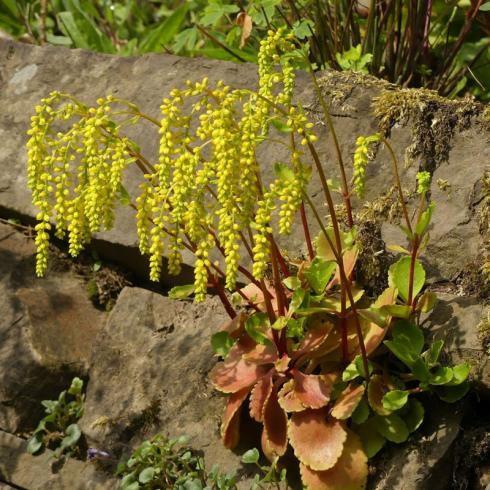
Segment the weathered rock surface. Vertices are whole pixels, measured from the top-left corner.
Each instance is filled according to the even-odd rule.
[[[73,375],[89,375],[85,415],[80,423],[91,445],[123,455],[143,439],[159,431],[173,436],[189,434],[192,446],[204,451],[208,464],[218,463],[223,471],[241,469],[239,454],[247,448],[247,442],[234,453],[223,448],[218,434],[223,402],[210,385],[206,376],[214,362],[208,338],[226,318],[216,298],[200,305],[176,302],[143,289],[125,288],[108,320],[88,302],[83,280],[53,269],[45,280],[34,280],[33,242],[11,228],[0,225],[0,429],[15,432],[36,424],[41,415],[39,400],[54,397],[68,385]],[[40,99],[54,89],[69,92],[89,104],[108,92],[133,101],[157,119],[160,100],[171,88],[182,85],[185,79],[222,79],[233,86],[250,88],[256,84],[255,67],[200,59],[187,59],[164,55],[122,58],[48,46],[41,48],[0,40],[0,107],[0,134],[3,143],[0,152],[0,216],[20,215],[31,219],[36,215],[26,185],[24,145],[31,112]],[[417,161],[401,170],[404,186],[413,190],[418,167],[434,169],[431,192],[436,204],[426,265],[432,282],[452,281],[479,259],[481,240],[477,218],[483,204],[478,183],[488,165],[490,153],[489,133],[471,122],[456,130],[446,149],[447,161]],[[377,490],[436,490],[450,487],[446,466],[455,440],[460,433],[461,411],[448,407],[434,410],[434,417],[443,414],[437,425],[431,418],[408,446],[393,447],[386,452],[372,485]],[[436,338],[445,338],[447,354],[455,363],[467,358],[474,361],[474,375],[483,393],[490,393],[489,363],[475,330],[483,314],[483,306],[474,299],[441,294],[442,299],[426,322]],[[377,132],[379,122],[371,115],[373,98],[381,93],[383,86],[351,75],[327,73],[322,85],[329,100],[345,160],[349,166],[356,136]],[[110,486],[62,486],[66,480],[44,472],[45,461],[21,455],[19,441],[6,437],[0,439],[0,479],[23,488],[114,488]],[[133,212],[127,207],[119,208],[114,230],[99,235],[98,249],[140,272],[145,262],[138,258]],[[309,81],[304,74],[299,74],[296,98],[310,109],[320,134],[319,151],[329,179],[338,175],[332,138],[325,133]],[[391,162],[383,150],[367,169],[366,193],[369,200],[376,199],[392,185]],[[401,163],[412,140],[414,121],[395,125],[391,131],[393,144]],[[157,157],[158,133],[143,125],[130,133],[151,161]],[[259,154],[267,179],[273,162],[287,158],[282,146],[268,145]],[[302,236],[298,231],[281,244],[297,255],[306,249]],[[403,244],[403,239],[391,224],[383,224],[385,242]],[[319,181],[313,179],[309,193],[319,206],[324,206]],[[134,192],[139,180],[138,172],[129,172],[125,187]],[[88,471],[90,481],[92,472],[76,465],[72,472]],[[6,470],[18,480],[5,478]],[[257,446],[255,434],[249,435]]]
[[[36,216],[26,185],[24,146],[31,113],[41,98],[53,90],[67,91],[86,103],[93,103],[98,97],[111,93],[134,102],[145,112],[157,118],[160,99],[173,88],[181,86],[187,78],[197,80],[207,76],[212,82],[221,79],[232,86],[252,88],[256,85],[256,66],[201,59],[188,59],[162,54],[125,58],[46,46],[41,48],[0,39],[0,80],[3,86],[0,96],[0,106],[6,109],[0,115],[0,133],[3,143],[0,153],[0,171],[2,178],[0,189],[0,210],[5,213],[19,213],[24,216]],[[481,242],[477,222],[478,207],[482,205],[473,193],[487,166],[490,154],[489,133],[465,116],[469,122],[449,131],[450,137],[444,139],[441,153],[448,156],[448,161],[442,163],[427,151],[409,168],[401,168],[403,184],[412,190],[415,186],[415,174],[419,167],[435,169],[432,190],[437,204],[432,233],[434,239],[428,249],[433,265],[430,270],[433,280],[451,280],[470,263],[477,259]],[[387,88],[385,84],[353,74],[326,72],[320,82],[329,100],[344,159],[350,167],[354,143],[358,135],[372,134],[378,130],[378,122],[372,114],[372,100]],[[133,213],[129,207],[119,207],[114,230],[100,234],[105,253],[121,260],[141,273],[143,261],[137,261],[136,237]],[[304,73],[298,73],[296,98],[311,111],[320,136],[319,151],[328,177],[336,178],[338,174],[334,144],[325,131],[309,79]],[[387,151],[381,151],[375,162],[368,166],[366,189],[367,199],[376,199],[393,183],[391,165]],[[151,162],[155,159],[158,146],[157,130],[142,123],[139,128],[132,128],[129,134],[136,140]],[[419,122],[410,121],[407,125],[395,124],[391,131],[392,143],[402,164],[406,149],[412,144],[412,131]],[[284,160],[286,152],[282,145],[268,144],[258,152],[266,179],[271,177],[272,162]],[[429,129],[440,125],[445,112],[435,112],[442,103],[437,101],[430,104],[418,103],[425,107],[424,122]],[[296,254],[306,250],[299,226],[282,244]],[[310,194],[319,206],[324,206],[319,180],[314,178],[310,185]],[[442,144],[436,140],[437,132],[428,129],[424,148],[434,148]],[[140,178],[137,171],[128,173],[126,185],[130,191],[135,191]],[[386,240],[391,243],[400,236],[389,225],[383,231]],[[437,180],[446,181],[452,187],[449,196],[441,192],[436,184]],[[191,265],[191,258],[185,255],[185,261]]]
[[[430,338],[434,340],[444,340],[445,344],[444,350],[450,363],[455,364],[467,361],[472,365],[472,376],[475,387],[479,388],[486,397],[490,396],[490,357],[483,347],[479,335],[478,326],[481,320],[486,316],[487,308],[474,298],[457,296],[443,293],[439,293],[435,308],[424,323],[430,330]]]
[[[74,375],[87,375],[88,360],[97,334],[105,319],[105,314],[97,310],[89,301],[83,281],[72,274],[52,271],[48,278],[41,280],[35,278],[35,247],[32,239],[15,230],[12,226],[0,224],[0,429],[12,432],[25,430],[36,424],[42,411],[40,400],[53,398],[69,385]]]
[[[431,400],[425,404],[426,419],[420,431],[402,445],[389,444],[374,461],[375,474],[370,483],[371,490],[446,490],[451,488],[452,474],[450,470],[453,444],[461,431],[460,425],[464,412],[462,405],[450,406]]]
[[[0,430],[0,490],[13,488],[35,490],[109,490],[118,488],[118,481],[97,470],[93,464],[87,463],[72,459],[68,459],[60,468],[54,469],[56,460],[51,450],[45,450],[40,456],[32,456],[26,452],[27,441]],[[12,488],[9,484],[15,485]]]
[[[139,442],[142,436],[148,437],[159,432],[175,437],[186,435],[190,437],[190,443],[194,448],[203,450],[208,465],[219,464],[223,471],[239,469],[239,456],[223,447],[219,433],[223,404],[223,400],[214,390],[208,381],[207,374],[215,362],[210,344],[210,337],[228,317],[216,297],[198,305],[173,300],[140,288],[124,288],[105,327],[96,340],[92,357],[85,412],[79,424],[91,445],[120,454]]]

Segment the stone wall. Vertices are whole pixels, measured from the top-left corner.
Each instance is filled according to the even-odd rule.
[[[214,297],[201,306],[176,302],[141,287],[124,289],[110,315],[99,310],[87,298],[87,277],[55,253],[47,279],[34,278],[34,246],[28,230],[21,231],[5,224],[0,226],[0,430],[13,434],[31,430],[40,414],[39,402],[65,388],[74,374],[88,379],[86,412],[81,424],[91,444],[119,455],[143,438],[160,430],[173,436],[188,433],[194,446],[202,449],[210,462],[245,473],[239,462],[239,453],[256,443],[253,425],[236,454],[224,450],[219,440],[219,423],[222,401],[206,380],[213,363],[208,337],[225,318]],[[481,176],[490,169],[489,132],[481,117],[482,107],[469,102],[453,103],[424,92],[402,91],[372,78],[327,72],[322,75],[321,84],[329,102],[344,157],[350,168],[355,138],[378,131],[381,122],[390,135],[400,161],[412,157],[401,173],[404,187],[414,190],[416,171],[428,168],[433,174],[431,192],[437,206],[431,231],[432,240],[425,254],[432,289],[444,292],[439,307],[427,321],[434,335],[450,339],[448,354],[455,359],[471,358],[482,397],[488,396],[490,365],[475,328],[485,314],[488,294],[478,272],[483,242],[478,219],[485,203],[481,196]],[[157,119],[160,99],[174,87],[183,85],[185,79],[221,79],[236,87],[255,87],[255,66],[200,59],[186,59],[163,54],[124,58],[46,46],[41,48],[0,39],[0,219],[19,218],[25,225],[33,222],[35,213],[26,184],[25,134],[35,104],[52,90],[67,91],[88,104],[109,93],[131,100]],[[450,472],[430,473],[425,456],[430,453],[430,468],[450,460],[467,406],[445,415],[439,427],[429,426],[414,443],[418,449],[414,453],[408,445],[381,461],[372,488],[448,488]],[[138,255],[134,220],[130,208],[120,206],[114,230],[98,234],[94,249],[134,273],[137,286],[146,274],[146,261]],[[310,112],[320,135],[320,153],[328,178],[338,176],[333,144],[323,125],[308,77],[300,72],[295,96]],[[12,447],[22,448],[22,442],[4,435],[0,442],[0,480],[29,490],[40,487],[20,477],[31,463],[18,450],[12,464],[1,466],[2,459],[13,459]],[[382,149],[367,170],[366,195],[372,202],[391,187],[391,163]],[[150,159],[156,159],[158,133],[144,124],[130,133]],[[260,154],[265,175],[270,177],[272,164],[285,156],[281,147],[268,146]],[[300,234],[293,234],[281,244],[297,256],[306,250]],[[404,243],[393,224],[383,223],[382,236],[387,243]],[[189,281],[192,260],[186,256],[187,267],[180,278],[164,277],[165,286]],[[309,192],[318,205],[323,206],[319,181],[313,180]],[[129,190],[136,190],[140,175],[130,172],[125,183]],[[398,468],[403,468],[407,477],[400,480]],[[393,98],[399,104],[385,106]],[[110,480],[102,488],[114,488]]]

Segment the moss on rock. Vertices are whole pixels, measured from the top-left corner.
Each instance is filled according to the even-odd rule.
[[[436,92],[425,89],[404,89],[393,85],[382,90],[380,94],[373,99],[374,114],[378,118],[380,130],[389,135],[392,128],[395,124],[406,125],[410,120],[412,129],[412,143],[406,150],[408,158],[412,160],[421,156],[422,164],[422,169],[432,172],[444,161],[448,159],[452,139],[456,129],[464,129],[470,126],[473,118],[481,116],[485,107],[471,99],[450,100],[440,96]]]

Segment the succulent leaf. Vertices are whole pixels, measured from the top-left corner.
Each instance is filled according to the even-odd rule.
[[[262,417],[264,405],[266,401],[270,395],[273,387],[272,380],[274,369],[272,369],[256,383],[252,390],[250,398],[250,416],[258,422],[264,421]]]
[[[303,464],[300,464],[300,471],[303,484],[310,490],[361,490],[365,488],[368,474],[367,457],[363,450],[361,442],[358,436],[348,429],[347,436],[342,454],[333,468],[325,471],[316,471]]]
[[[250,388],[245,388],[229,396],[225,410],[221,430],[224,446],[229,449],[233,448],[238,444],[239,438],[240,414],[240,410],[243,403],[250,391]]]
[[[339,398],[336,401],[331,414],[334,417],[341,420],[344,420],[350,417],[355,410],[359,404],[364,394],[365,390],[364,385],[356,385],[351,383],[341,394]]]
[[[292,415],[289,424],[289,438],[295,454],[299,461],[304,465],[315,471],[323,471],[334,467],[342,453],[347,436],[347,433],[342,423],[335,419],[327,416],[327,412],[325,409],[313,410],[309,409]]]
[[[288,419],[287,415],[278,402],[277,387],[274,387],[268,397],[264,405],[263,413],[262,415],[267,446],[276,456],[282,456],[286,451],[288,443]]]

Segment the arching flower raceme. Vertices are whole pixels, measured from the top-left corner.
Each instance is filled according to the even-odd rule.
[[[158,123],[160,139],[158,161],[152,165],[139,154],[139,148],[121,133],[121,127],[139,120],[142,115],[134,104],[110,96],[98,99],[96,107],[88,107],[69,96],[55,92],[43,100],[32,120],[29,144],[29,180],[34,202],[39,208],[36,243],[38,247],[38,274],[42,275],[46,269],[48,240],[53,220],[59,237],[67,235],[70,253],[75,257],[97,231],[113,226],[115,204],[121,193],[121,182],[127,165],[135,161],[145,174],[135,203],[137,231],[140,251],[150,256],[150,279],[160,280],[165,254],[169,274],[180,273],[184,247],[195,253],[195,300],[203,299],[211,268],[211,254],[218,250],[223,254],[225,285],[230,291],[235,288],[242,252],[240,246],[245,234],[251,239],[250,250],[254,258],[253,273],[258,279],[263,277],[269,261],[269,245],[274,213],[278,213],[278,233],[289,233],[309,177],[299,152],[292,152],[288,179],[278,179],[270,183],[262,181],[257,155],[258,146],[266,140],[272,119],[281,119],[298,134],[303,144],[316,138],[303,111],[291,105],[295,73],[291,61],[286,55],[295,48],[292,38],[281,30],[270,33],[262,42],[259,57],[259,92],[232,88],[219,81],[213,88],[206,78],[197,82],[188,81],[185,88],[172,90],[160,106],[162,117]],[[64,131],[55,134],[54,126],[57,121],[63,122]]]
[[[115,204],[124,170],[133,160],[128,148],[129,140],[120,137],[119,128],[110,120],[112,97],[98,99],[96,107],[88,108],[66,95],[54,92],[36,108],[36,115],[31,118],[31,127],[28,132],[28,184],[31,190],[34,204],[40,209],[36,229],[37,261],[36,272],[40,277],[45,273],[47,265],[47,251],[52,219],[56,224],[56,235],[61,238],[68,234],[70,255],[76,256],[94,233],[104,227],[109,228],[113,225]],[[76,119],[66,132],[56,132],[54,126],[57,121],[63,122]]]

